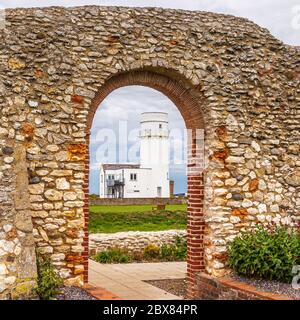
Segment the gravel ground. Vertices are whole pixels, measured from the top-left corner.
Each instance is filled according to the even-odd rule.
[[[254,286],[263,291],[270,292],[278,294],[284,294],[294,299],[300,300],[300,289],[297,290],[293,288],[291,284],[283,283],[278,281],[272,280],[252,279],[243,277],[238,275],[233,274],[229,276],[231,277],[231,278]]]
[[[296,300],[300,300],[300,290],[293,289],[291,284],[283,283],[275,280],[271,281],[264,280],[260,279],[251,279],[233,274],[229,276],[233,279],[252,285],[263,291],[268,292],[279,294],[284,294]],[[162,280],[154,280],[144,281],[150,284],[166,291],[170,293],[178,296],[184,299],[186,294],[186,289],[187,283],[186,279],[166,279]]]
[[[98,300],[89,294],[83,289],[75,286],[64,286],[60,288],[60,293],[56,296],[57,300]]]
[[[164,279],[162,280],[149,280],[145,281],[145,282],[157,287],[170,293],[180,297],[185,300],[187,284],[187,280],[185,279]]]

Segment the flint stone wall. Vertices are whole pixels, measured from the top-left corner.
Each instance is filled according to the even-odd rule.
[[[299,142],[300,138],[300,91],[299,86],[300,54],[297,48],[287,46],[273,37],[268,31],[245,19],[220,14],[151,8],[122,8],[88,6],[71,8],[60,7],[6,10],[6,28],[0,32],[0,260],[0,297],[7,297],[31,287],[35,278],[32,236],[39,253],[50,256],[59,272],[69,283],[82,283],[87,273],[87,252],[88,180],[88,133],[92,117],[91,108],[100,91],[111,78],[110,85],[117,82],[119,74],[132,74],[133,83],[136,71],[143,75],[151,74],[154,78],[159,76],[175,81],[186,88],[185,92],[193,96],[194,105],[182,102],[180,110],[188,126],[193,121],[195,128],[202,115],[205,126],[205,180],[204,209],[198,195],[193,199],[194,192],[202,193],[203,187],[190,188],[189,213],[189,228],[200,247],[189,251],[202,259],[201,268],[214,275],[222,275],[226,270],[226,243],[231,240],[242,230],[254,228],[259,224],[292,224],[299,220],[300,204],[299,196],[300,178]],[[19,207],[15,195],[21,193],[25,208]],[[26,155],[20,159],[18,150],[25,150]],[[204,259],[199,251],[204,245]],[[29,184],[19,183],[25,178]],[[176,100],[176,89],[171,96]],[[149,86],[154,85],[155,80],[150,80]],[[170,82],[166,81],[162,85],[168,86]]]
[[[164,244],[172,245],[176,243],[177,237],[182,238],[186,238],[186,230],[165,230],[167,231],[144,232],[136,231],[124,232],[120,232],[109,234],[105,233],[91,234],[89,237],[89,246],[90,254],[95,254],[102,251],[115,247],[127,249],[129,252],[136,253],[143,253],[146,246],[150,244],[153,244],[159,247]]]

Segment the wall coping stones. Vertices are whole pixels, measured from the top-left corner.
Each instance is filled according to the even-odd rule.
[[[175,244],[177,237],[184,238],[188,235],[186,230],[166,230],[164,231],[134,231],[111,233],[105,233],[89,234],[89,250],[91,254],[95,254],[95,253],[109,249],[113,247],[117,247],[127,249],[128,251],[138,253],[138,252],[143,253],[144,249],[147,245],[152,244],[159,246],[163,244]]]

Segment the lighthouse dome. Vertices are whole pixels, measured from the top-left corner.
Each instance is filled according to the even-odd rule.
[[[141,114],[141,123],[150,122],[161,122],[168,123],[168,114],[163,112],[145,112]]]

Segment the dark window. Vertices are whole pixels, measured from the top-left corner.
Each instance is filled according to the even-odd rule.
[[[162,128],[162,124],[159,124],[159,129],[161,129]]]
[[[135,173],[131,173],[130,176],[130,180],[136,181],[137,179],[137,174]]]

